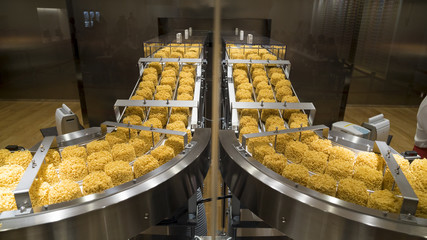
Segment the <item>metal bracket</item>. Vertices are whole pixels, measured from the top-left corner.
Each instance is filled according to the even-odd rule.
[[[242,148],[246,150],[246,143],[247,139],[252,138],[268,136],[272,136],[274,135],[292,133],[297,132],[308,131],[323,130],[322,132],[322,136],[327,139],[329,134],[329,129],[327,126],[323,125],[314,125],[316,126],[312,126],[299,128],[288,129],[276,131],[262,132],[257,133],[245,134],[242,137]]]
[[[99,128],[100,127],[92,127],[90,128],[84,129],[66,134],[62,135],[56,137],[56,140],[58,147],[64,147],[78,144],[84,142],[95,140],[101,138],[103,135]]]
[[[400,213],[402,218],[409,220],[411,219],[411,216],[415,216],[419,200],[413,189],[404,174],[399,165],[396,161],[389,146],[385,142],[381,141],[375,141],[374,148],[374,152],[379,153],[383,156],[388,167],[403,196],[403,201]]]
[[[188,142],[188,136],[187,132],[185,132],[170,130],[158,128],[146,127],[137,125],[133,125],[108,121],[104,121],[106,122],[101,123],[101,130],[103,134],[107,134],[107,126],[121,127],[128,128],[145,131],[156,132],[160,133],[167,134],[182,136],[184,139],[184,146],[187,146]]]
[[[138,61],[138,63],[151,62],[171,62],[188,63],[203,63],[203,60],[200,58],[140,58]]]
[[[254,60],[236,59],[229,59],[225,60],[226,64],[234,64],[238,63],[251,64],[273,64],[282,65],[286,65],[290,64],[290,61],[286,60]]]
[[[29,193],[29,191],[33,183],[33,182],[37,175],[41,166],[42,165],[50,147],[55,145],[56,147],[55,136],[48,136],[43,139],[30,164],[29,164],[22,177],[13,193],[14,195],[17,207],[20,212],[19,214],[27,214],[32,212],[32,205]]]
[[[170,100],[165,101],[161,100],[126,100],[120,99],[115,102],[114,106],[114,110],[117,122],[118,121],[120,121],[122,116],[120,112],[120,107],[128,107],[132,106],[147,107],[185,107],[198,108],[199,102],[197,101],[192,101]]]
[[[275,102],[271,103],[267,102],[231,102],[232,108],[233,109],[275,109],[286,110],[293,109],[300,110],[309,111],[308,118],[310,125],[313,124],[316,112],[316,111],[315,107],[313,103],[291,103],[287,102],[283,103],[279,102]]]

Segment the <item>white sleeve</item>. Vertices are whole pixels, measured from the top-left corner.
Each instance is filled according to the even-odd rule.
[[[417,115],[417,126],[416,133],[414,138],[414,142],[415,146],[422,148],[427,148],[427,96],[422,102],[420,105]]]
[[[422,102],[418,111],[417,118],[417,123],[422,130],[427,133],[427,96]]]

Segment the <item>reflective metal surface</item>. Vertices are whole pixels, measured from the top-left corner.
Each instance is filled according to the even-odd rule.
[[[427,20],[425,13],[427,6],[425,1],[408,1],[398,0],[374,1],[358,0],[352,1],[314,0],[311,30],[311,38],[307,39],[316,51],[332,54],[355,67],[351,77],[348,102],[352,104],[383,104],[406,105],[418,105],[420,101],[420,94],[427,91],[427,84],[426,63],[427,53],[425,47],[427,41],[425,37],[426,29],[421,23]],[[388,98],[391,93],[394,98]]]
[[[375,142],[374,150],[376,153],[380,153],[384,159],[388,168],[394,179],[403,197],[403,202],[401,207],[400,214],[404,214],[410,218],[416,214],[417,207],[419,202],[418,196],[415,194],[414,190],[408,181],[396,160],[390,150],[390,148],[385,142],[379,141]]]
[[[0,6],[0,99],[78,99],[77,83],[68,22],[67,8],[65,1],[41,1],[30,2],[18,0],[19,1],[1,1]]]
[[[358,137],[350,134],[346,134],[342,132],[333,130],[332,129],[329,133],[329,139],[339,144],[346,146],[350,148],[355,149],[362,151],[372,151],[374,147],[374,142],[370,140],[363,138]]]
[[[85,143],[93,140],[101,138],[103,136],[100,127],[93,127],[91,128],[85,129],[58,136],[57,136],[56,140],[59,147],[64,147],[79,144]],[[109,128],[107,132],[111,132],[115,128]]]
[[[101,124],[101,129],[104,136],[108,131],[107,126],[111,126],[127,128],[134,129],[142,131],[148,131],[153,133],[156,132],[161,134],[165,134],[176,135],[182,137],[183,137],[184,145],[186,148],[188,141],[189,137],[187,132],[171,130],[160,128],[148,127],[137,125],[133,125],[129,124],[106,121]]]
[[[31,212],[31,206],[32,208],[31,200],[29,192],[32,185],[39,171],[39,170],[43,163],[46,155],[48,153],[48,149],[51,148],[53,141],[54,143],[55,137],[53,136],[49,136],[43,139],[30,164],[29,164],[14,191],[13,191],[17,207],[21,212]]]
[[[212,1],[172,1],[167,0],[155,1],[150,0],[146,1],[130,0],[125,3],[110,1],[101,3],[93,0],[87,1],[72,1],[74,20],[76,24],[76,33],[81,59],[83,81],[89,120],[92,126],[97,125],[106,120],[115,120],[114,112],[112,108],[116,99],[125,99],[129,97],[129,90],[134,86],[139,70],[136,63],[140,57],[144,56],[143,47],[143,42],[159,35],[159,18],[167,16],[169,18],[181,18],[187,16],[193,19],[211,19],[213,11]],[[94,21],[94,27],[86,27],[82,12],[91,10],[100,12],[100,21]],[[195,33],[201,29],[194,25],[193,32]]]
[[[192,142],[197,142],[193,149],[184,155],[179,154],[172,160],[153,171],[131,182],[126,183],[108,190],[103,193],[89,195],[69,202],[51,205],[46,208],[38,209],[37,213],[10,217],[15,212],[6,212],[1,215],[0,239],[126,239],[131,237],[166,218],[171,216],[179,209],[186,206],[188,200],[202,184],[209,166],[208,153],[208,147],[210,136],[210,129],[196,129]]]
[[[413,218],[414,222],[401,221],[397,214],[386,213],[357,205],[332,197],[324,195],[288,180],[268,169],[251,157],[245,157],[238,153],[236,146],[240,145],[233,130],[224,130],[220,132],[221,158],[220,169],[225,182],[229,186],[232,193],[240,200],[241,204],[253,212],[271,226],[293,239],[384,239],[388,238],[395,239],[416,239],[427,238],[427,219]]]

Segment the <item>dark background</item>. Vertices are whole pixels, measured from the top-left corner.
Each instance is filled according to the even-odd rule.
[[[427,90],[427,14],[427,0],[386,0],[382,1],[352,0],[335,1],[331,0],[318,0],[296,1],[292,0],[234,1],[223,1],[222,16],[222,29],[224,34],[233,31],[235,27],[274,39],[287,45],[287,58],[292,62],[291,79],[301,101],[314,102],[317,109],[316,122],[329,124],[342,118],[346,104],[393,105],[415,106],[419,104]],[[212,27],[213,1],[167,0],[131,0],[121,1],[105,0],[38,0],[34,1],[14,0],[4,0],[0,4],[0,99],[81,99],[84,113],[87,108],[87,116],[91,125],[96,125],[105,120],[114,120],[113,105],[116,98],[128,98],[138,76],[137,61],[143,54],[143,42],[164,33],[172,32],[192,26],[194,31],[203,30],[210,31]],[[99,11],[101,17],[89,28],[85,26],[83,11]]]

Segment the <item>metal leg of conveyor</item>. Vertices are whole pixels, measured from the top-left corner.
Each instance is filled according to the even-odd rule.
[[[133,240],[160,239],[172,239],[176,240],[185,239],[185,240],[194,239],[198,236],[207,236],[207,224],[205,210],[203,203],[197,203],[203,200],[201,190],[202,189],[198,188],[196,193],[188,199],[187,209],[182,209],[182,211],[169,219],[165,219],[160,223],[155,226],[151,227],[145,231],[130,239]]]
[[[237,235],[237,227],[240,222],[240,200],[233,195],[232,198],[232,199],[229,212],[230,212],[229,217],[230,215],[229,220],[228,235],[232,237],[232,239],[236,239]]]
[[[242,208],[240,200],[232,194],[231,203],[229,206],[228,230],[228,234],[233,240],[244,239],[266,239],[291,240],[282,233],[276,229],[272,228],[261,219],[254,214],[248,209]]]
[[[195,227],[197,223],[197,194],[196,192],[188,201],[188,222],[187,220],[189,231],[187,231],[187,236],[193,239],[195,235]]]
[[[198,188],[196,193],[188,200],[188,222],[187,220],[188,227],[187,236],[191,238],[192,239],[197,235],[207,235],[207,222],[205,210],[204,203],[198,203],[198,202],[203,200],[203,198],[202,193],[200,188]]]

